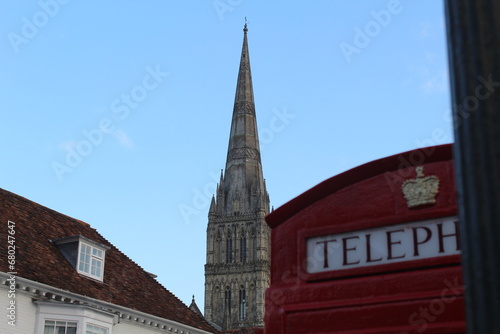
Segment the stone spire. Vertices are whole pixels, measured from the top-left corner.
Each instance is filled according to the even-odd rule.
[[[205,316],[208,321],[219,326],[224,330],[240,328],[262,327],[264,315],[264,295],[270,280],[270,230],[263,217],[269,212],[269,199],[264,181],[261,162],[247,38],[247,26],[245,23],[241,57],[238,75],[225,170],[221,171],[220,181],[210,205],[207,230],[207,261],[205,267]]]
[[[236,90],[225,171],[223,181],[219,184],[220,190],[217,195],[217,215],[229,215],[249,213],[254,213],[261,210],[267,213],[269,209],[269,201],[263,177],[258,136],[256,118],[251,72],[247,38],[247,25],[245,22],[243,43]]]

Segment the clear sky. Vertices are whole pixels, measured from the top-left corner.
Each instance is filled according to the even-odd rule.
[[[452,132],[443,4],[435,0],[350,0],[326,1],[208,0],[200,1],[130,0],[87,1],[67,0],[0,0],[0,149],[2,156],[0,171],[0,187],[67,215],[85,221],[146,270],[157,275],[159,281],[187,304],[195,293],[198,305],[203,310],[207,212],[215,186],[225,162],[245,17],[248,21],[248,38],[264,173],[272,204],[276,208],[324,180],[363,163],[419,147],[453,142]]]

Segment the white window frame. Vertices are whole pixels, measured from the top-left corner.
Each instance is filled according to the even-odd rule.
[[[106,330],[106,333],[104,334],[109,334],[109,328],[107,327],[96,324],[89,322],[87,322],[84,329],[84,333],[87,334],[88,334],[88,330],[89,326],[96,327],[100,329],[101,331],[102,329]],[[93,334],[94,334],[94,332],[90,333]],[[100,334],[101,334],[101,332],[97,333]]]
[[[114,315],[101,310],[92,309],[88,307],[80,305],[62,304],[56,304],[52,302],[47,302],[37,301],[37,320],[35,334],[44,334],[45,323],[47,320],[52,321],[77,322],[77,329],[76,334],[86,334],[86,330],[88,324],[109,330],[107,334],[112,334],[113,325],[116,321]]]
[[[105,261],[105,255],[106,249],[99,247],[94,244],[80,240],[78,248],[78,257],[76,265],[77,272],[81,274],[98,280],[103,281]],[[90,254],[88,254],[89,258],[89,262],[86,264],[82,258],[82,248],[87,246],[90,250]],[[100,263],[100,271],[98,276],[92,273],[93,263]],[[85,268],[81,269],[81,264],[88,265],[88,271],[85,270]],[[102,255],[101,257],[93,252],[99,253],[99,251]]]
[[[68,328],[67,324],[69,323],[73,323],[77,326],[74,327],[76,328],[75,333],[78,333],[78,321],[65,319],[53,319],[45,318],[43,324],[42,333],[45,333],[45,328],[47,324],[48,321],[54,322],[54,333],[56,328],[57,330],[57,323],[63,322],[66,323],[66,331]]]

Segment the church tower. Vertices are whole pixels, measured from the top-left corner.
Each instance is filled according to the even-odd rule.
[[[247,27],[245,23],[242,51],[238,75],[225,170],[221,175],[216,194],[212,199],[208,216],[207,239],[207,261],[205,267],[205,318],[225,329],[263,327],[265,291],[269,285],[270,277],[270,229],[263,218],[269,213],[269,196],[266,190],[262,169],[258,136],[247,39]]]

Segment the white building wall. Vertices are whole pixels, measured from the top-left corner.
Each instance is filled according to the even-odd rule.
[[[13,297],[9,286],[1,285],[0,288],[0,333],[13,334],[35,334],[36,307],[32,302],[30,297],[16,289]],[[10,318],[9,318],[11,311],[14,311],[15,321],[15,326],[9,325]],[[10,304],[11,301],[15,301],[15,310],[9,310]],[[9,298],[10,294],[13,298]]]
[[[113,334],[133,334],[137,333],[144,334],[170,333],[173,333],[173,331],[169,332],[166,330],[157,329],[153,328],[149,328],[145,327],[145,325],[136,324],[129,322],[122,322],[120,323],[115,325],[113,329]]]
[[[142,333],[147,334],[144,330],[144,326],[140,326],[132,324],[123,323],[119,323],[114,326],[113,330],[113,334],[127,334]],[[156,331],[154,332],[150,331],[147,333],[157,333],[160,331]]]
[[[110,325],[110,334],[156,334],[160,333],[195,334],[202,334],[207,332],[181,324],[117,306],[117,310],[104,312],[75,305],[46,301],[34,302],[33,298],[38,299],[39,295],[33,293],[33,288],[26,289],[26,285],[21,289],[16,288],[13,295],[10,285],[0,284],[0,334],[43,334],[44,319],[55,319],[79,322],[77,334],[85,334],[84,327],[86,323],[92,323],[106,327]],[[15,326],[9,324],[9,316],[11,312],[13,317]],[[9,310],[11,300],[15,302],[15,309]],[[110,304],[106,304],[106,308],[110,308]],[[124,309],[127,314],[123,314]]]
[[[185,329],[185,327],[181,325],[181,328],[174,326],[163,328],[155,327],[156,325],[143,324],[132,321],[122,319],[119,323],[113,326],[113,334],[155,334],[162,333],[166,334],[170,333],[185,334],[201,334],[206,332],[200,330],[194,329]]]

